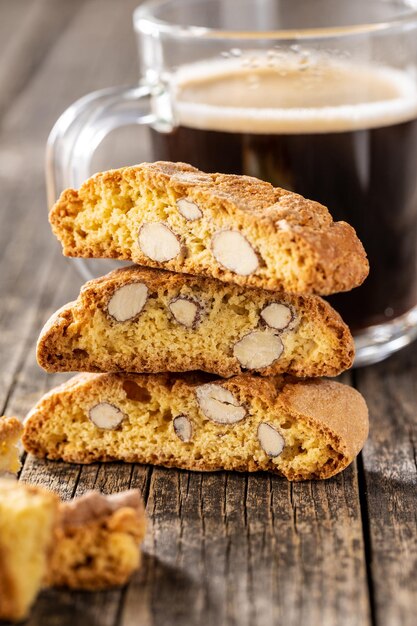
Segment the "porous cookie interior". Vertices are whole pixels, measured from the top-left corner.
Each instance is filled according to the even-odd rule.
[[[102,589],[117,585],[125,584],[132,573],[140,564],[139,542],[144,538],[146,523],[144,505],[138,490],[129,490],[108,496],[95,491],[88,491],[79,498],[60,504],[60,522],[57,528],[54,547],[49,563],[48,584],[52,586],[67,586],[71,588],[93,589]]]
[[[55,369],[102,371],[140,371],[144,372],[202,370],[225,376],[237,374],[246,369],[267,374],[285,371],[300,376],[334,375],[352,365],[353,343],[348,329],[327,303],[316,297],[303,297],[274,294],[261,290],[248,290],[212,281],[178,280],[164,272],[159,284],[155,286],[146,271],[124,271],[133,285],[147,285],[148,291],[146,301],[139,314],[125,321],[118,321],[108,313],[113,295],[121,292],[117,277],[103,289],[91,282],[91,287],[83,291],[81,303],[73,308],[70,320],[64,331],[58,330],[54,341],[54,325],[48,331],[52,337],[39,347],[39,361],[48,369]],[[268,305],[278,302],[288,314],[282,329],[270,328],[261,315]],[[251,358],[245,361],[235,349],[237,343],[254,331],[258,333],[251,349]],[[185,325],[171,305],[180,301],[189,305],[195,315],[191,324]],[[264,336],[271,351],[264,362],[267,366],[259,367],[258,342],[264,342]]]
[[[67,586],[71,588],[97,589],[124,584],[130,575],[140,564],[140,556],[138,544],[139,540],[131,528],[136,522],[132,511],[126,510],[114,514],[107,519],[66,529],[65,533],[60,534],[51,559],[48,580],[49,584],[55,586]]]
[[[308,283],[310,269],[302,257],[302,249],[294,250],[285,233],[281,246],[277,247],[277,232],[269,232],[249,216],[241,215],[235,216],[217,210],[217,203],[207,194],[203,200],[192,186],[188,190],[187,199],[194,202],[201,211],[201,217],[189,221],[178,209],[177,202],[183,198],[172,189],[150,184],[139,177],[127,177],[110,178],[96,190],[93,184],[85,188],[82,195],[84,210],[75,215],[73,235],[77,249],[87,248],[93,253],[105,253],[115,249],[120,257],[153,266],[162,266],[144,253],[139,242],[140,229],[145,224],[161,224],[169,228],[178,239],[182,247],[172,260],[162,262],[167,269],[174,269],[175,262],[181,259],[181,265],[191,273],[197,269],[211,275],[213,266],[223,275],[225,268],[214,258],[212,246],[213,235],[224,230],[238,230],[245,237],[255,254],[260,256],[257,268],[249,273],[259,278],[290,283],[298,282],[304,278]],[[308,246],[304,246],[306,255],[313,254]]]
[[[175,382],[168,377],[140,377],[105,376],[100,380],[76,391],[52,395],[45,399],[27,422],[24,440],[26,448],[38,455],[75,462],[88,462],[117,459],[132,462],[150,463],[201,470],[229,469],[254,471],[259,470],[273,470],[293,480],[330,476],[342,469],[347,462],[337,441],[324,426],[320,428],[281,405],[279,400],[257,388],[251,392],[249,387],[244,391],[234,378],[220,385],[233,394],[238,407],[243,407],[244,418],[236,423],[218,423],[204,413],[197,398],[197,391],[202,385],[191,385],[179,379]],[[99,403],[110,404],[123,413],[124,419],[116,429],[98,428],[89,417],[90,410]],[[284,441],[283,451],[273,459],[264,450],[260,442],[258,428],[261,423],[267,423]],[[175,417],[184,416],[189,421],[191,436],[184,436],[184,431],[175,428]]]
[[[22,619],[40,588],[46,571],[47,555],[51,542],[53,525],[55,521],[56,503],[52,496],[39,493],[33,488],[19,485],[14,481],[3,479],[0,483],[0,545],[1,559],[5,568],[11,598],[4,597],[0,601],[0,606],[10,600],[13,607],[14,619]],[[6,591],[8,586],[6,581]]]
[[[13,417],[0,417],[0,473],[17,473],[21,466],[19,456],[19,450],[18,446],[23,429],[23,428],[18,419]]]

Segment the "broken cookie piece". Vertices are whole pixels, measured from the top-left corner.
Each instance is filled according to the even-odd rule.
[[[293,480],[329,478],[344,469],[360,451],[368,434],[368,415],[366,405],[361,395],[351,387],[327,380],[289,381],[283,377],[258,377],[243,375],[228,379],[213,379],[201,373],[179,375],[99,374],[79,375],[51,392],[39,401],[26,420],[23,441],[27,451],[39,457],[78,463],[117,460],[133,463],[148,463],[191,470],[208,470],[271,471]],[[91,407],[104,402],[119,408],[127,417],[116,430],[103,431],[95,426],[89,418]],[[139,394],[131,393],[132,386],[143,391]]]
[[[329,304],[317,296],[300,296],[223,284],[212,279],[181,275],[149,268],[127,267],[87,283],[83,288],[77,301],[64,307],[49,320],[40,335],[37,350],[38,362],[46,371],[148,372],[201,370],[226,377],[249,371],[267,375],[286,372],[298,377],[335,376],[352,365],[354,351],[353,340],[348,328]]]
[[[97,174],[85,182],[79,190],[66,189],[51,210],[50,221],[54,232],[62,244],[65,255],[76,257],[115,258],[187,274],[213,277],[228,283],[294,293],[326,295],[348,290],[360,285],[368,274],[369,268],[364,250],[353,228],[344,222],[334,222],[325,206],[252,177],[205,173],[185,163],[156,162],[148,163]]]
[[[139,490],[130,490],[106,496],[92,490],[69,502],[60,502],[59,498],[45,489],[8,479],[0,479],[0,619],[15,622],[25,619],[39,591],[45,586],[65,586],[73,589],[94,590],[105,589],[125,584],[140,564],[140,545],[145,533],[146,522],[143,502]]]
[[[0,484],[0,620],[20,621],[26,618],[32,604],[43,585],[48,568],[49,555],[54,541],[54,531],[58,518],[58,498],[47,490],[10,479],[2,478]]]
[[[0,419],[0,476],[4,474],[15,474],[20,470],[21,466],[19,448],[20,438],[23,431],[23,427],[20,421],[14,417],[8,417],[2,416]]]
[[[61,503],[59,510],[59,523],[56,530],[54,546],[49,563],[47,585],[59,587],[64,586],[74,589],[97,590],[124,585],[133,573],[140,565],[140,552],[139,547],[144,537],[146,525],[143,502],[139,490],[131,490],[110,495],[103,495],[96,491],[90,491],[72,501]]]

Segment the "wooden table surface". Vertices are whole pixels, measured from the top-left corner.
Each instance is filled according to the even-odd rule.
[[[328,481],[293,484],[270,475],[205,474],[118,464],[80,466],[26,459],[20,479],[48,486],[66,499],[93,487],[107,493],[135,486],[143,491],[150,523],[144,545],[144,565],[127,588],[101,593],[42,592],[28,623],[41,626],[148,626],[226,625],[231,626],[310,625],[319,626],[391,626],[416,624],[417,601],[416,489],[417,467],[417,350],[414,344],[383,363],[345,375],[342,380],[355,385],[368,400],[371,422],[370,438],[358,460],[341,475]],[[44,183],[43,151],[49,130],[60,113],[75,99],[99,87],[135,82],[137,75],[136,52],[130,17],[137,0],[0,0],[0,184],[1,188],[0,269],[0,403],[4,414],[23,416],[45,391],[65,377],[45,374],[36,365],[34,347],[40,328],[51,313],[77,294],[81,281],[70,262],[64,259],[48,227]]]

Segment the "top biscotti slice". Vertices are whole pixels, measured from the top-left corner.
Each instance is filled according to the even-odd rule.
[[[334,376],[351,366],[354,353],[353,339],[348,328],[330,305],[318,296],[302,296],[221,283],[213,279],[197,277],[154,269],[133,266],[117,270],[84,286],[77,301],[64,306],[47,322],[38,340],[37,355],[39,364],[48,371],[111,372],[150,372],[203,370],[226,378],[246,370],[267,375],[287,372],[300,377]]]
[[[369,268],[365,252],[353,228],[345,222],[334,222],[327,209],[320,204],[252,177],[204,173],[189,165],[181,163],[156,162],[100,173],[86,181],[78,191],[71,189],[65,190],[50,212],[50,221],[54,232],[62,244],[65,255],[76,257],[112,258],[132,261],[138,264],[185,273],[215,277],[225,282],[304,294],[328,294],[349,290],[361,284],[367,275]]]

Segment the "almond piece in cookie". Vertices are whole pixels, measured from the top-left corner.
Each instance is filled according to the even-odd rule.
[[[251,245],[243,235],[236,231],[224,230],[213,235],[212,244],[212,249],[215,259],[224,267],[233,272],[242,276],[247,276],[253,274],[257,269],[259,264],[257,255]]]
[[[285,444],[285,440],[283,436],[279,433],[277,429],[267,423],[264,422],[258,425],[258,439],[261,446],[265,453],[270,457],[275,458],[279,456],[282,452],[284,448]]]
[[[201,306],[194,298],[183,296],[178,296],[169,303],[169,308],[176,321],[186,327],[191,329],[195,329],[201,317]]]
[[[332,476],[344,469],[356,456],[364,444],[368,431],[368,415],[365,401],[355,389],[329,380],[290,381],[284,377],[257,377],[247,374],[228,379],[211,379],[200,372],[186,375],[83,374],[76,377],[51,392],[39,401],[26,420],[23,441],[27,451],[39,457],[78,463],[86,463],[115,460],[205,471],[215,470],[270,471],[284,476],[290,480],[320,479]],[[119,407],[127,417],[116,430],[106,431],[105,435],[88,418],[92,406],[104,401]],[[146,391],[136,398],[134,394],[126,393],[127,381]]]
[[[97,174],[85,182],[79,190],[66,189],[50,212],[50,221],[54,232],[62,244],[64,255],[78,257],[115,258],[186,274],[212,277],[228,283],[290,293],[326,295],[349,290],[361,284],[368,274],[369,268],[365,252],[353,228],[344,222],[334,222],[326,207],[318,203],[255,178],[244,176],[205,173],[185,163],[157,162],[142,164]]]
[[[196,203],[192,201],[185,198],[180,198],[176,203],[178,210],[183,217],[189,221],[193,221],[201,218],[203,214],[201,210]]]
[[[294,328],[297,322],[296,315],[291,305],[280,302],[271,302],[261,311],[260,316],[267,326],[275,330],[282,331],[288,328]]]
[[[89,409],[89,418],[94,424],[96,426],[101,429],[115,429],[119,427],[125,417],[124,413],[114,405],[107,402],[100,402]]]
[[[155,222],[151,223],[145,223],[140,230],[138,240],[140,248],[145,256],[153,261],[164,262],[174,259],[180,255],[182,251],[181,244],[178,237],[165,224]]]
[[[133,282],[121,286],[119,289],[115,290],[110,299],[107,306],[108,314],[114,319],[119,322],[123,322],[134,319],[139,315],[145,305],[147,300],[148,290],[147,286],[143,283],[139,282]]]
[[[192,425],[189,419],[186,415],[180,415],[175,417],[173,421],[173,427],[176,434],[182,442],[190,442],[192,435]]]
[[[204,415],[215,423],[222,424],[233,424],[242,420],[246,415],[246,409],[238,401],[231,391],[218,384],[213,383],[200,386],[196,388],[196,395],[199,407]]]
[[[233,350],[234,355],[244,369],[259,370],[270,366],[280,358],[283,352],[284,348],[281,338],[272,331],[264,330],[254,330],[246,335],[235,344]]]
[[[353,339],[348,328],[329,304],[317,296],[299,296],[225,284],[212,279],[182,275],[160,270],[136,267],[126,267],[87,283],[83,288],[77,301],[64,307],[49,320],[40,335],[37,352],[39,364],[48,371],[138,372],[185,371],[201,370],[225,377],[239,374],[248,369],[263,375],[286,373],[299,377],[334,376],[351,366],[354,353]]]

